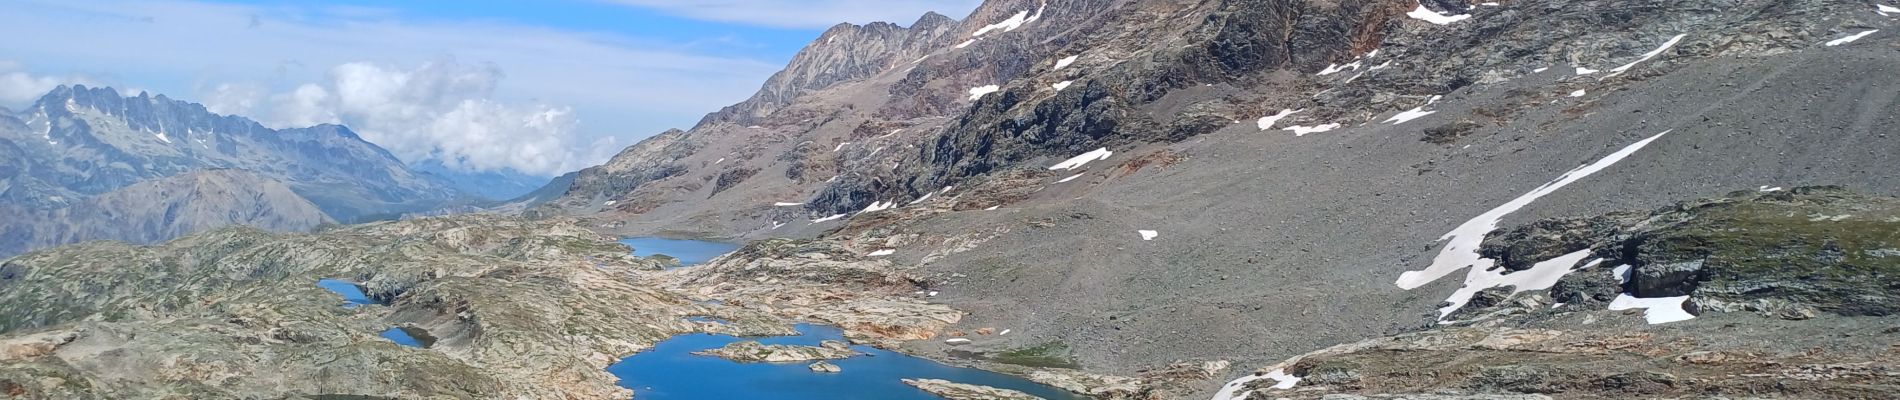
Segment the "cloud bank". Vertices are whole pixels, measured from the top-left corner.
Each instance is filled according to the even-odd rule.
[[[585,144],[575,133],[579,122],[572,107],[535,103],[513,104],[494,99],[494,91],[505,76],[496,65],[465,63],[445,57],[410,68],[365,62],[345,63],[330,69],[324,82],[303,83],[283,92],[271,93],[258,86],[233,83],[220,84],[209,90],[204,102],[212,112],[251,116],[276,129],[331,123],[349,126],[367,140],[376,143],[405,160],[435,159],[452,169],[487,171],[509,168],[531,174],[552,175],[589,166],[605,157],[591,148],[618,147],[618,141],[610,135]]]

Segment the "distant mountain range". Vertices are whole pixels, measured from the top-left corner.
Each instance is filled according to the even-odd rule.
[[[213,114],[202,105],[144,93],[128,97],[111,88],[60,86],[26,108],[16,111],[0,110],[0,208],[9,221],[0,232],[0,256],[44,246],[94,239],[117,239],[148,243],[203,228],[232,224],[251,224],[279,230],[305,230],[319,221],[353,222],[480,202],[476,196],[503,199],[526,193],[545,181],[515,173],[457,173],[436,163],[412,168],[386,150],[359,137],[347,127],[329,124],[289,129],[271,129],[244,117]],[[143,191],[167,194],[140,202],[135,198],[100,203],[101,198],[123,198],[134,185]],[[149,207],[169,207],[189,203],[201,209],[235,211],[193,214]],[[232,190],[201,190],[208,177],[232,184]],[[114,229],[102,230],[88,224],[108,224]],[[192,175],[212,168],[224,172]],[[314,206],[315,215],[303,210]]]

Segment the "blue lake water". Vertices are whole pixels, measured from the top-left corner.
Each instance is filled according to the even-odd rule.
[[[902,383],[905,378],[928,378],[1018,390],[1050,400],[1073,400],[1081,398],[1062,390],[1013,376],[981,370],[955,367],[868,346],[852,346],[867,355],[828,361],[842,368],[840,373],[822,373],[810,371],[806,362],[788,363],[740,363],[716,357],[693,355],[693,351],[715,348],[740,340],[756,340],[763,343],[817,346],[821,340],[844,340],[841,330],[830,327],[801,324],[795,327],[802,335],[794,336],[743,338],[724,335],[700,334],[679,335],[659,343],[653,348],[626,358],[608,368],[609,372],[620,378],[619,385],[634,390],[636,399],[775,399],[798,400],[811,399],[942,400],[937,397]]]
[[[413,337],[401,328],[392,327],[382,332],[380,336],[390,340],[398,344],[410,347],[424,347],[421,342]]]
[[[351,308],[362,305],[376,304],[365,295],[361,288],[352,283],[333,279],[320,279],[317,284],[321,287],[342,296],[345,301],[344,307]]]
[[[634,248],[633,255],[641,257],[646,257],[658,254],[662,254],[673,257],[679,260],[684,267],[702,263],[741,247],[737,244],[695,240],[670,239],[653,237],[636,237],[620,240],[620,242]]]

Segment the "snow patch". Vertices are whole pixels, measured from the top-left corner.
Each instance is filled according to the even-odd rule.
[[[1057,60],[1053,67],[1052,71],[1056,70],[1060,70],[1072,64],[1078,60],[1079,56],[1071,56]]]
[[[843,142],[839,144],[834,148],[834,152],[840,151],[844,146],[851,144],[851,142]]]
[[[1029,20],[1029,12],[1025,10],[1014,15],[1010,18],[998,23],[985,26],[972,34],[972,37],[979,37],[991,32],[999,29],[1005,32],[1014,30],[1019,28]],[[1040,12],[1036,15],[1040,17]]]
[[[1656,135],[1636,142],[1595,162],[1580,166],[1567,172],[1556,179],[1464,223],[1438,239],[1448,243],[1425,270],[1403,272],[1395,284],[1405,290],[1412,290],[1432,282],[1461,268],[1469,267],[1472,274],[1480,273],[1495,266],[1495,260],[1484,258],[1478,252],[1479,245],[1487,234],[1496,229],[1501,219],[1544,196],[1613,165],[1640,150],[1669,132],[1665,131]]]
[[[1293,132],[1297,137],[1309,134],[1327,132],[1341,127],[1342,125],[1338,123],[1331,123],[1311,127],[1305,126],[1294,126],[1286,128],[1284,130]]]
[[[1074,81],[1062,81],[1052,85],[1052,88],[1058,92],[1065,89],[1071,85]]]
[[[810,222],[814,224],[826,222],[841,219],[847,216],[847,214],[837,214],[831,216],[815,219]]]
[[[1446,25],[1467,19],[1472,16],[1468,14],[1450,15],[1445,15],[1429,9],[1421,3],[1415,10],[1407,13],[1409,17],[1440,25]]]
[[[972,101],[977,100],[986,95],[999,91],[1000,87],[997,85],[987,85],[969,89],[970,97]]]
[[[1548,67],[1541,67],[1533,70],[1533,73],[1541,73],[1548,70],[1550,68]]]
[[[1298,113],[1303,111],[1303,109],[1298,110],[1288,109],[1284,109],[1274,115],[1263,117],[1258,120],[1257,125],[1261,131],[1270,130],[1278,121],[1293,114]]]
[[[1547,290],[1563,277],[1573,271],[1591,268],[1602,262],[1602,260],[1593,260],[1578,268],[1573,269],[1579,262],[1591,255],[1591,251],[1587,249],[1560,256],[1556,258],[1536,263],[1531,269],[1509,273],[1503,268],[1492,268],[1481,270],[1475,268],[1469,272],[1462,287],[1445,300],[1451,304],[1440,309],[1440,318],[1447,316],[1466,305],[1478,292],[1496,287],[1513,286],[1513,294],[1534,290]]]
[[[874,202],[861,211],[861,213],[866,213],[887,210],[893,208],[896,204],[893,202]]]
[[[1763,192],[1773,192],[1785,190],[1781,187],[1772,187],[1765,185],[1763,185],[1758,188],[1758,191]]]
[[[1331,64],[1326,68],[1321,71],[1316,75],[1323,76],[1334,74],[1348,69],[1357,70],[1362,67],[1362,61],[1356,61],[1343,65]]]
[[[1158,232],[1154,230],[1137,230],[1138,233],[1144,241],[1150,241],[1158,236]]]
[[[1399,113],[1382,122],[1388,124],[1399,124],[1436,113],[1436,111],[1425,111],[1423,106]]]
[[[618,203],[616,202],[618,201],[611,200],[609,201],[605,201],[602,206],[612,206]]]
[[[1586,75],[1593,74],[1600,71],[1598,70],[1591,69],[1584,67],[1576,67],[1576,75]]]
[[[1048,170],[1074,170],[1083,166],[1088,163],[1093,161],[1104,160],[1112,156],[1113,152],[1104,147],[1071,158],[1051,166]]]
[[[1224,385],[1211,400],[1240,400],[1250,398],[1253,392],[1251,390],[1241,391],[1248,383],[1263,379],[1271,379],[1277,382],[1271,389],[1282,390],[1294,388],[1302,378],[1291,376],[1285,373],[1283,368],[1263,374],[1257,373],[1233,380]]]
[[[1657,57],[1677,44],[1687,35],[1685,34],[1678,34],[1660,46],[1658,48],[1646,53],[1640,58],[1627,64],[1612,69],[1610,74],[1606,75],[1604,78],[1614,77],[1623,73],[1638,64]]]
[[[800,206],[806,203],[798,202],[775,202],[774,205],[775,207],[779,207]]]
[[[890,255],[895,253],[895,249],[882,249],[871,252],[867,255],[873,257],[877,257]]]
[[[154,132],[153,135],[154,137],[163,142],[169,144],[174,143],[162,132]]]
[[[1084,173],[1078,173],[1057,181],[1056,183],[1063,183],[1071,181],[1076,179],[1086,174]]]
[[[920,203],[926,201],[932,197],[936,193],[934,192],[930,193],[927,193],[919,198],[907,203],[907,205],[912,205]]]
[[[772,224],[772,228],[770,228],[775,230],[780,228],[786,224],[777,221],[773,221]]]
[[[1000,205],[996,206],[992,206],[985,209],[985,211],[991,211],[996,210],[1000,208]]]
[[[952,338],[944,340],[946,344],[966,344],[971,343],[971,340],[966,338]]]
[[[1880,30],[1869,30],[1830,41],[1825,43],[1826,46],[1832,47],[1853,42],[1879,31]]]
[[[1876,12],[1883,16],[1891,16],[1895,14],[1900,14],[1900,8],[1884,5],[1876,5]]]
[[[970,39],[953,46],[956,48],[961,49],[969,46],[973,44],[978,40],[974,39]]]
[[[723,158],[723,157],[717,160],[716,160],[714,164],[719,164],[726,160],[726,158]]]
[[[1647,323],[1652,325],[1683,321],[1696,318],[1683,307],[1690,296],[1683,296],[1656,298],[1637,298],[1625,293],[1615,298],[1607,308],[1612,311],[1617,311],[1633,309],[1645,309],[1645,318]]]
[[[1568,97],[1581,97],[1587,94],[1586,90],[1580,89],[1570,93]]]

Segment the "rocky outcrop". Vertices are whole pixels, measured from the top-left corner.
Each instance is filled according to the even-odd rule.
[[[1474,327],[1440,329],[1341,345],[1295,357],[1254,374],[1270,378],[1236,380],[1233,392],[1247,399],[1287,398],[1291,399],[1394,398],[1485,399],[1757,396],[1766,393],[1795,398],[1882,398],[1896,395],[1893,361],[1880,351],[1852,346],[1805,350],[1774,340],[1735,334],[1620,332],[1591,329],[1559,330]]]
[[[304,232],[333,221],[314,205],[281,183],[239,170],[201,170],[139,183],[57,208],[39,209],[0,206],[0,213],[9,217],[0,220],[0,257],[55,245],[92,240],[116,240],[139,244],[148,244],[224,226],[241,225],[277,232]]]
[[[820,346],[776,345],[766,345],[756,341],[737,341],[718,348],[693,352],[693,354],[719,357],[738,362],[766,362],[773,363],[841,359],[862,354],[850,349],[847,343],[835,341],[823,341]],[[825,368],[812,363],[812,370],[829,370],[837,367]]]
[[[604,367],[671,335],[700,330],[678,316],[707,310],[666,292],[630,284],[629,276],[658,266],[630,256],[624,246],[563,221],[532,222],[498,217],[466,216],[381,223],[332,229],[315,234],[275,234],[247,228],[222,228],[147,248],[103,241],[65,246],[15,257],[0,265],[0,341],[7,355],[0,358],[0,381],[32,398],[133,398],[179,396],[202,398],[295,397],[330,395],[487,398],[628,398]],[[336,295],[314,285],[322,277],[355,281],[378,305],[344,308]],[[376,336],[391,325],[426,334],[427,348],[400,346]]]
[[[808,365],[808,369],[814,372],[825,373],[837,373],[843,371],[840,367],[834,364],[824,361],[819,361]]]
[[[936,379],[903,379],[904,383],[948,400],[1042,400],[1042,398],[1018,391],[977,385],[957,383]]]
[[[1789,190],[1738,192],[1725,197],[1689,201],[1648,212],[1618,212],[1596,217],[1539,221],[1487,238],[1484,251],[1505,260],[1547,260],[1565,252],[1589,250],[1607,266],[1626,266],[1628,272],[1621,279],[1610,273],[1574,273],[1564,276],[1548,293],[1555,301],[1588,306],[1602,306],[1622,294],[1640,298],[1689,296],[1693,307],[1703,311],[1745,311],[1796,319],[1812,318],[1815,311],[1847,316],[1888,316],[1900,311],[1900,292],[1885,282],[1900,274],[1900,258],[1883,256],[1885,249],[1900,248],[1900,199],[1860,194],[1837,187],[1800,187]]]
[[[819,322],[841,328],[853,342],[893,348],[904,341],[935,338],[947,326],[961,320],[962,313],[952,308],[919,299],[917,282],[886,260],[866,259],[834,243],[776,239],[752,242],[731,254],[691,268],[676,269],[653,275],[653,285],[681,292],[696,300],[713,301],[762,313]]]

